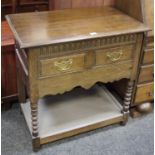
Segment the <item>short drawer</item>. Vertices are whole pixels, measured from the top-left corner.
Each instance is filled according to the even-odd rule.
[[[141,66],[141,68],[139,78],[138,83],[146,82],[153,81],[154,77],[154,66],[152,65],[149,65],[145,66]]]
[[[153,82],[151,83],[145,84],[141,85],[143,84],[137,86],[137,89],[135,99],[135,103],[139,103],[152,100],[154,99],[154,83]]]
[[[148,49],[144,51],[143,65],[144,64],[153,64],[154,62],[154,49]]]
[[[63,56],[55,58],[43,59],[39,60],[39,72],[40,76],[44,77],[49,76],[61,74],[65,73],[81,71],[84,70],[85,64],[84,65],[85,54],[73,54],[75,55]]]
[[[101,49],[96,51],[96,65],[101,65],[117,62],[128,60],[131,60],[133,56],[133,45],[124,45],[126,46],[114,47],[116,48]]]

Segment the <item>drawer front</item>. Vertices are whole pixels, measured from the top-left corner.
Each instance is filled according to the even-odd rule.
[[[149,50],[144,51],[143,65],[144,64],[153,64],[154,62],[154,51],[153,53],[154,49],[151,49]]]
[[[64,56],[61,57],[45,59],[42,59],[38,62],[40,63],[39,68],[39,70],[40,76],[44,77],[49,76],[62,74],[72,72],[76,72],[84,70],[85,66],[84,61],[85,63],[85,54],[78,54],[74,55]]]
[[[138,83],[146,82],[153,81],[154,77],[154,69],[153,65],[149,65],[147,66],[142,66],[140,72]]]
[[[118,62],[122,61],[131,60],[133,56],[133,45],[126,45],[124,46],[118,47],[105,49],[97,50],[96,53],[96,65],[102,65],[112,63]]]
[[[154,95],[153,97],[154,93],[154,83],[147,83],[149,84],[139,85],[138,84],[137,89],[135,99],[135,103],[139,103],[152,100],[154,99]]]

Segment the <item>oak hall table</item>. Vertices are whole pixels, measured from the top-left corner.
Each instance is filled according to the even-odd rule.
[[[18,89],[20,96],[21,107],[23,112],[32,136],[33,149],[36,150],[43,144],[63,138],[108,125],[121,122],[124,124],[127,122],[129,110],[129,106],[134,82],[144,37],[144,32],[148,30],[148,29],[143,23],[115,8],[109,7],[100,7],[96,8],[65,10],[61,11],[41,12],[8,15],[6,18],[14,34],[16,41],[16,52],[18,79]],[[51,117],[48,115],[44,121],[43,119],[50,110],[48,106],[47,110],[42,102],[41,106],[38,102],[38,99],[50,94],[50,95],[63,94],[64,92],[72,90],[75,86],[80,86],[86,89],[90,88],[97,82],[107,83],[122,79],[123,78],[131,79],[127,88],[123,108],[119,110],[119,114],[112,116],[115,106],[109,102],[109,104],[106,103],[105,108],[101,105],[96,103],[91,104],[88,108],[92,107],[91,112],[96,109],[93,119],[89,118],[89,124],[87,118],[82,118],[74,122],[74,112],[78,112],[80,116],[85,116],[86,112],[83,108],[87,108],[87,104],[72,105],[70,102],[57,107],[57,104],[52,104],[53,108]],[[108,97],[108,92],[104,89],[104,93],[100,96],[105,97],[102,102],[104,107],[104,100],[107,102],[114,99]],[[25,100],[25,85],[31,102],[24,104]],[[112,110],[108,117],[104,117],[104,112]],[[41,113],[39,110],[39,120],[38,117],[38,108],[43,107]],[[67,107],[72,109],[73,113],[67,112]],[[103,112],[98,115],[99,108],[104,109]],[[66,116],[71,122],[65,122]],[[45,125],[45,121],[54,125]],[[56,121],[60,119],[60,123]],[[96,89],[91,91],[96,92]],[[55,113],[55,118],[52,117]]]

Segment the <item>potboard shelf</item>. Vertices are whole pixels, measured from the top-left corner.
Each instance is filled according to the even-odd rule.
[[[54,141],[62,138],[72,136],[80,133],[111,124],[116,123],[123,121],[123,115],[121,112],[122,107],[119,103],[106,88],[96,85],[89,90],[85,90],[81,88],[76,88],[72,91],[70,93],[66,93],[60,97],[60,95],[54,96],[47,96],[39,100],[38,105],[39,103],[39,116],[38,114],[39,120],[39,130],[40,140],[42,144],[46,143],[50,141]],[[25,104],[20,104],[27,123],[31,133],[31,128],[30,101]]]

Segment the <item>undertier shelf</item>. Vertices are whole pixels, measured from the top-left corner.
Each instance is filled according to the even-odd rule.
[[[116,123],[123,121],[123,116],[121,112],[122,107],[118,101],[114,97],[105,87],[96,85],[89,90],[85,90],[81,88],[76,88],[70,92],[68,92],[62,95],[51,96],[47,96],[39,100],[38,105],[39,135],[42,144],[46,143],[50,141],[54,141],[63,138],[78,134],[84,132],[91,130],[108,125]],[[21,107],[31,133],[31,128],[30,101],[25,104],[21,104]]]

